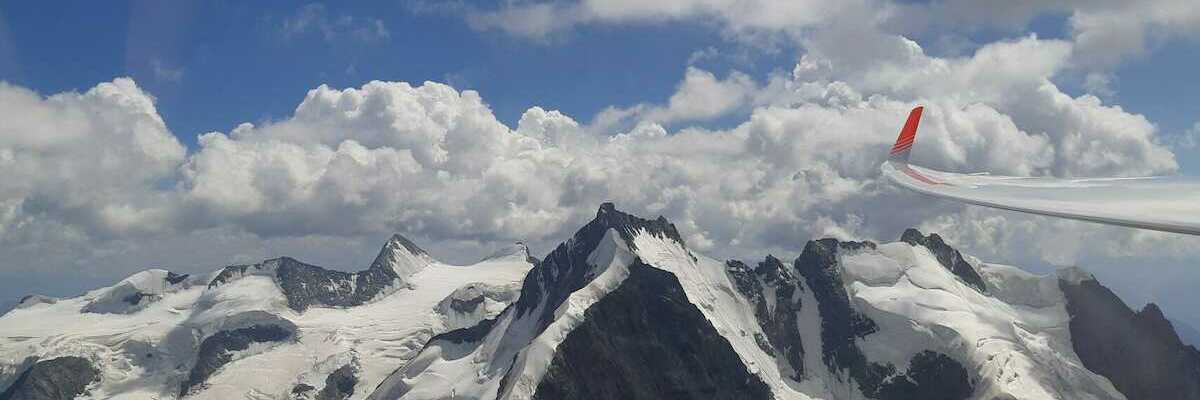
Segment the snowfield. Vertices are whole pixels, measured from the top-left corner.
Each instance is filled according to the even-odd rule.
[[[232,360],[207,379],[206,387],[186,397],[201,399],[258,398],[287,399],[299,383],[322,389],[330,372],[349,364],[358,372],[352,398],[363,398],[388,374],[410,360],[431,336],[499,313],[516,295],[520,281],[531,266],[524,254],[491,258],[472,266],[454,266],[410,254],[392,254],[387,258],[394,270],[406,272],[403,286],[366,304],[348,308],[312,307],[300,314],[291,308],[267,268],[209,289],[208,285],[218,273],[187,278],[178,285],[164,284],[167,271],[153,270],[138,273],[112,287],[91,291],[79,297],[26,306],[0,317],[0,377],[14,377],[35,359],[43,360],[64,356],[80,356],[92,361],[102,372],[101,380],[90,388],[89,398],[175,399],[201,339],[219,331],[261,324],[286,325],[294,334],[291,339],[278,343],[255,343],[246,350],[235,352]],[[479,307],[465,315],[437,306],[456,290],[470,286],[487,286],[489,293]],[[158,298],[135,310],[121,312],[131,286],[146,290]],[[102,304],[109,313],[83,312],[93,304]]]

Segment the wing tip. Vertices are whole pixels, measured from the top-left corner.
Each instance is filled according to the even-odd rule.
[[[910,111],[908,118],[889,154],[889,160],[905,163],[908,162],[911,149],[915,141],[920,119],[925,106],[918,105]]]

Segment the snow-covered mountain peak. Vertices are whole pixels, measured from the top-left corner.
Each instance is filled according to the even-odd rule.
[[[83,312],[117,314],[126,314],[135,312],[160,299],[165,295],[184,289],[198,283],[202,283],[202,278],[193,278],[185,274],[178,274],[161,269],[151,269],[136,273],[113,286],[92,291],[83,296],[89,300],[82,309]]]
[[[540,261],[537,258],[532,256],[527,246],[524,242],[518,241],[512,244],[498,248],[488,256],[483,258],[481,261],[491,261],[514,260],[523,261],[532,264],[536,264]]]
[[[657,237],[672,240],[682,247],[687,248],[684,241],[673,224],[668,221],[665,217],[661,216],[653,220],[644,219],[618,210],[613,203],[607,202],[601,205],[596,214],[595,218],[578,231],[573,238],[578,239],[582,235],[588,237],[600,237],[606,229],[613,229],[631,246],[635,248],[634,238],[639,234],[644,233]]]
[[[410,276],[428,266],[437,262],[429,254],[405,237],[397,233],[392,236],[384,245],[372,264],[370,269],[383,269],[392,273],[402,282],[406,282]]]
[[[920,231],[911,228],[902,233],[901,241],[914,246],[922,246],[929,250],[945,268],[972,287],[982,292],[986,292],[987,286],[977,270],[968,263],[960,253],[949,245],[937,233],[932,233],[925,237]]]

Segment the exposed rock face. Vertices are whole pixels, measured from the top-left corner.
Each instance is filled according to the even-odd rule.
[[[354,389],[358,381],[356,376],[354,367],[348,364],[337,369],[328,376],[325,381],[325,386],[315,397],[316,400],[343,400],[348,398],[354,393]]]
[[[148,305],[160,299],[166,294],[191,286],[187,281],[188,275],[182,275],[159,269],[153,269],[140,272],[101,292],[83,307],[81,311],[89,313],[120,314],[130,314],[140,311]]]
[[[878,398],[886,400],[954,400],[971,398],[973,391],[966,369],[959,363],[945,355],[930,351],[925,351],[912,356],[907,372],[896,376],[881,386]]]
[[[174,285],[178,284],[188,279],[191,276],[188,274],[179,274],[172,272],[168,271],[165,279],[169,284]]]
[[[694,304],[689,301],[674,274],[643,264],[638,260],[630,268],[630,276],[615,290],[587,310],[584,321],[572,331],[556,350],[552,363],[537,388],[534,399],[770,399],[771,394],[766,384],[747,370],[727,340],[720,336]]]
[[[35,294],[23,296],[17,303],[14,309],[22,309],[41,304],[53,304],[58,302],[59,298]]]
[[[597,246],[608,229],[614,229],[630,247],[634,247],[633,238],[636,232],[641,231],[678,242],[683,245],[683,241],[674,225],[661,216],[655,220],[647,220],[618,211],[612,203],[603,203],[599,209],[595,218],[575,233],[571,239],[561,244],[529,272],[523,283],[518,301],[514,304],[517,315],[522,315],[534,310],[541,302],[552,306],[543,308],[539,319],[541,325],[536,331],[541,331],[552,320],[555,309],[573,292],[587,284],[592,277],[588,275],[594,268],[587,263],[588,256]]]
[[[847,370],[851,378],[855,379],[868,395],[874,394],[880,382],[895,371],[890,367],[869,363],[854,341],[879,329],[873,321],[855,310],[851,306],[837,262],[838,252],[843,249],[853,250],[862,247],[875,247],[871,242],[852,242],[842,243],[834,239],[822,239],[815,241],[809,241],[795,263],[795,268],[805,279],[817,300],[822,323],[822,360],[832,371]]]
[[[214,288],[227,283],[247,274],[251,269],[256,270],[263,270],[266,266],[263,264],[256,264],[252,265],[248,264],[234,265],[224,267],[208,284],[208,288]]]
[[[791,379],[798,382],[804,379],[804,349],[798,327],[801,308],[801,293],[804,289],[792,266],[783,263],[773,256],[769,256],[753,270],[740,261],[732,260],[727,262],[727,271],[738,290],[753,304],[756,317],[767,338],[756,338],[756,342],[769,354],[775,356],[780,363],[781,370]]]
[[[379,268],[373,267],[358,273],[349,273],[331,270],[303,263],[291,258],[284,257],[278,260],[276,279],[291,308],[297,311],[303,311],[313,305],[336,307],[349,307],[364,304],[391,286],[397,277],[390,268]]]
[[[869,362],[856,341],[879,330],[876,323],[852,307],[838,264],[839,252],[873,249],[877,246],[870,242],[841,242],[835,239],[821,239],[807,243],[802,253],[795,262],[795,268],[805,279],[817,300],[822,323],[822,360],[831,371],[844,371],[857,383],[865,396],[881,400],[904,399],[968,399],[973,392],[973,387],[964,367],[958,362],[944,355],[929,351],[914,355],[906,372],[898,372],[894,366]]]
[[[432,259],[425,251],[403,236],[395,233],[385,244],[369,268],[368,273],[375,275],[370,281],[393,277],[399,278],[401,285],[406,285],[409,277],[431,263]],[[379,276],[381,274],[388,276]]]
[[[473,285],[457,290],[451,295],[449,305],[450,309],[462,313],[470,313],[476,310],[485,300],[483,293],[478,287]]]
[[[902,233],[901,241],[914,246],[923,246],[930,250],[942,265],[958,277],[971,286],[982,292],[986,292],[986,284],[982,278],[963,258],[960,252],[945,243],[943,239],[934,232],[924,237],[920,231],[911,228]]]
[[[0,395],[0,400],[68,400],[76,398],[84,393],[88,385],[100,378],[99,371],[87,359],[76,357],[61,357],[37,362],[26,370],[5,390]]]
[[[464,286],[457,289],[439,303],[436,308],[437,312],[442,316],[447,328],[451,330],[473,326],[486,318],[490,315],[494,315],[504,308],[502,307],[516,299],[516,288],[511,286],[494,286],[479,282],[475,282]]]
[[[1114,386],[1131,400],[1158,399],[1200,399],[1200,352],[1196,348],[1182,343],[1174,329],[1156,305],[1150,303],[1142,310],[1136,313],[1107,288],[1089,276],[1079,276],[1078,272],[1068,271],[1060,274],[1059,284],[1067,300],[1067,311],[1071,315],[1070,330],[1074,349],[1086,368],[1108,378]]]
[[[384,293],[406,284],[405,280],[412,274],[433,262],[428,255],[409,240],[399,235],[394,235],[385,245],[370,267],[360,272],[350,273],[328,269],[304,263],[289,257],[283,257],[252,265],[238,265],[226,267],[209,283],[210,289],[246,275],[272,275],[287,299],[289,307],[301,313],[311,306],[336,307],[350,307],[364,304]]]
[[[470,327],[453,330],[432,337],[429,342],[443,341],[456,344],[478,344],[488,333],[495,323],[495,319],[486,319]]]
[[[234,352],[247,350],[252,343],[280,342],[293,337],[292,331],[277,325],[254,325],[244,328],[220,331],[208,337],[200,344],[195,363],[190,372],[187,379],[182,385],[180,392],[181,397],[187,395],[192,389],[204,384],[208,377],[215,373],[220,368],[234,359]]]

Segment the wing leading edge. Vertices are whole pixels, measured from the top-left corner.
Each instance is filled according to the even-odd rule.
[[[1200,235],[1200,181],[1169,177],[1067,179],[1047,177],[1019,177],[952,173],[934,170],[909,164],[909,154],[913,145],[923,108],[913,109],[886,161],[881,167],[884,176],[900,186],[922,193],[972,204],[1008,210],[1129,227],[1195,235]]]

